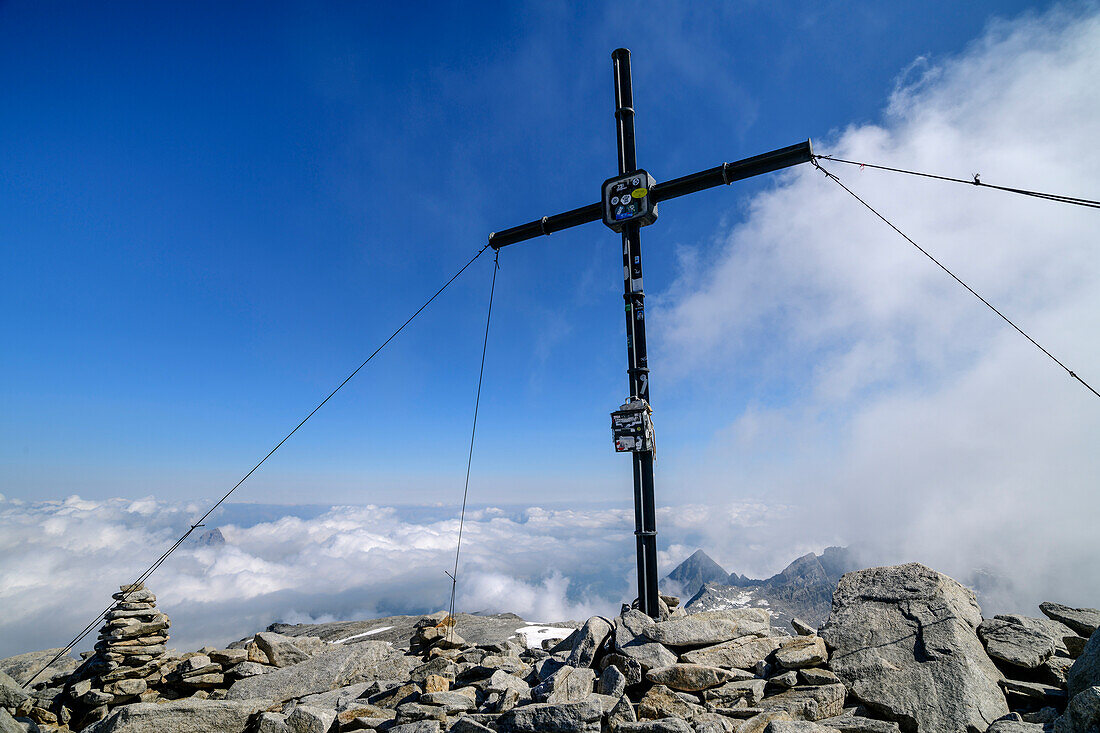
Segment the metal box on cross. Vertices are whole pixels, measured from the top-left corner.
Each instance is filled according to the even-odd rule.
[[[655,434],[651,416],[652,411],[648,403],[640,399],[636,399],[623,404],[619,410],[611,413],[613,438],[616,452],[655,452]]]
[[[650,225],[657,220],[657,205],[650,192],[657,183],[645,170],[638,169],[621,174],[605,181],[602,186],[602,210],[604,223],[614,231],[621,232],[625,224],[636,223],[640,226]]]

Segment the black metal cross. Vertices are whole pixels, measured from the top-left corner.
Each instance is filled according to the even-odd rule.
[[[640,239],[640,227],[654,220],[659,202],[810,161],[813,155],[808,141],[650,186],[644,176],[622,179],[630,193],[620,196],[605,183],[601,202],[537,220],[489,235],[489,244],[495,249],[600,219],[622,234],[624,285],[628,353],[629,397],[623,407],[612,415],[617,450],[632,453],[633,465],[639,608],[654,619],[659,615],[659,607],[653,466],[654,457],[651,423],[649,419],[649,372],[646,346]],[[629,49],[619,48],[612,53],[615,87],[619,175],[623,176],[637,171]],[[653,213],[647,220],[641,217],[647,210]]]

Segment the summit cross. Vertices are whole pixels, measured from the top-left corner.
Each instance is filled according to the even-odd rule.
[[[646,341],[641,257],[640,228],[657,220],[657,203],[813,160],[810,140],[776,150],[691,174],[659,184],[645,171],[638,168],[636,156],[633,100],[629,50],[621,47],[612,53],[614,80],[619,174],[603,183],[599,202],[490,234],[488,244],[496,251],[505,246],[601,219],[612,231],[621,232],[628,361],[629,395],[623,407],[612,413],[612,428],[616,451],[632,453],[633,464],[636,550],[639,608],[650,617],[658,618],[659,605],[654,487],[654,437],[649,404],[649,372]]]

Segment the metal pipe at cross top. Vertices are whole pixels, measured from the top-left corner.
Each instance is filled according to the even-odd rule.
[[[603,183],[600,202],[489,234],[489,244],[495,249],[600,219],[613,230],[621,233],[629,384],[629,395],[623,407],[612,413],[612,428],[616,451],[631,453],[633,466],[638,592],[639,609],[655,619],[659,613],[658,577],[653,469],[654,457],[654,436],[649,404],[649,374],[645,330],[645,317],[641,259],[640,228],[657,220],[657,203],[720,185],[810,161],[813,153],[808,141],[657,184],[645,170],[637,169],[633,101],[629,50],[621,48],[613,52],[619,174]]]

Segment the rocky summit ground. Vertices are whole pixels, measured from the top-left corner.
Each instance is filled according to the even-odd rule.
[[[0,733],[79,730],[94,733],[339,733],[346,731],[497,733],[889,733],[1100,733],[1100,611],[1044,602],[1036,616],[1006,615],[984,619],[973,592],[948,576],[916,563],[848,572],[837,583],[827,620],[821,628],[797,618],[779,628],[767,608],[752,607],[690,612],[673,596],[663,596],[658,620],[627,607],[615,618],[594,617],[581,624],[534,626],[513,615],[396,617],[351,623],[274,627],[222,649],[206,648],[182,654],[166,648],[170,623],[147,588],[122,588],[93,653],[80,660],[64,657],[28,689],[23,685],[58,649],[0,660]]]

